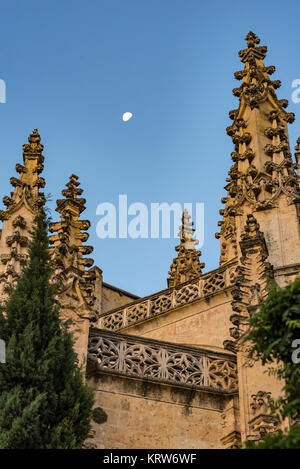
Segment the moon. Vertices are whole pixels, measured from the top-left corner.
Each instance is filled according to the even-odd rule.
[[[130,112],[125,112],[122,117],[123,121],[125,122],[129,121],[132,117],[134,115]]]

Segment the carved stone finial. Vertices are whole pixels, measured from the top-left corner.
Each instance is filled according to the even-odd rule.
[[[91,309],[96,299],[93,294],[95,272],[86,269],[93,266],[93,259],[84,257],[85,255],[90,254],[93,250],[92,246],[82,245],[90,237],[86,231],[90,226],[89,220],[80,220],[80,214],[85,208],[85,199],[77,197],[84,191],[79,186],[78,176],[72,174],[67,184],[67,189],[62,190],[62,194],[64,198],[57,200],[57,206],[56,210],[60,215],[60,221],[55,223],[51,223],[49,228],[51,233],[55,233],[49,237],[49,242],[53,245],[52,250],[56,265],[54,280],[59,286],[62,293],[69,288],[74,288],[73,297],[77,297],[77,307],[74,302],[74,307],[78,314],[91,319],[94,314]],[[80,299],[78,296],[80,292]],[[78,304],[81,305],[79,309]]]
[[[79,216],[81,212],[85,210],[86,199],[77,197],[83,193],[83,189],[78,187],[80,184],[78,180],[78,176],[73,174],[69,177],[69,181],[66,185],[67,189],[62,190],[63,199],[57,199],[57,206],[56,210],[61,214],[64,209],[67,205],[69,210],[73,211],[73,214],[77,213],[77,216]]]
[[[250,30],[245,38],[245,39],[247,42],[248,48],[254,47],[261,42],[257,35]]]
[[[193,239],[193,237],[195,230],[193,227],[193,222],[190,222],[190,216],[188,213],[187,209],[185,209],[182,216],[182,224],[179,229],[180,244],[175,249],[178,253],[177,258],[174,258],[170,268],[170,276],[168,279],[168,285],[170,288],[179,284],[197,277],[202,273],[201,269],[206,265],[198,260],[201,252],[196,250],[197,240]]]
[[[260,44],[260,39],[251,31],[250,30],[245,39],[247,42],[247,49],[242,49],[244,50],[239,51],[239,55],[243,63],[255,64],[255,59],[262,60],[265,58],[267,51],[267,47],[265,46],[258,46],[259,42]]]
[[[24,157],[26,154],[30,154],[41,155],[42,152],[44,147],[40,142],[41,140],[40,135],[37,129],[34,129],[32,133],[29,135],[28,140],[29,144],[24,144],[23,147]]]
[[[195,246],[200,242],[197,240],[193,239],[194,234],[195,230],[193,227],[194,223],[190,221],[191,217],[189,214],[187,209],[184,209],[181,220],[183,224],[179,227],[179,231],[178,235],[180,239],[181,243],[185,244],[186,249],[195,249]]]

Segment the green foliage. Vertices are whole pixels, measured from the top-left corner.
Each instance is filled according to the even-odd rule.
[[[78,367],[77,357],[73,349],[73,340],[66,323],[62,323],[59,317],[59,309],[55,302],[55,287],[50,283],[51,269],[47,232],[48,222],[43,210],[35,219],[31,242],[29,246],[29,261],[22,273],[4,308],[5,312],[0,311],[0,325],[1,337],[6,341],[6,364],[0,365],[0,448],[24,449],[29,448],[49,449],[54,448],[80,448],[88,435],[93,403],[93,393],[83,381],[82,374]]]
[[[94,408],[93,411],[92,417],[95,422],[99,424],[105,423],[107,420],[107,415],[105,411],[100,407],[96,407],[98,408]]]
[[[271,283],[268,298],[262,305],[260,311],[251,317],[250,324],[253,329],[250,336],[254,343],[254,349],[262,359],[263,363],[277,361],[287,364],[291,364],[291,354],[292,352],[291,345],[294,339],[300,339],[300,278],[296,278],[294,282],[283,288],[279,287],[275,282]]]
[[[283,432],[280,430],[274,434],[270,434],[264,437],[262,441],[258,443],[250,442],[246,442],[246,448],[249,449],[300,449],[300,426],[296,425],[291,428],[289,432]]]
[[[275,364],[272,373],[284,381],[284,395],[274,403],[273,408],[283,418],[288,417],[298,420],[300,415],[300,364],[292,361],[293,350],[292,345],[295,340],[300,338],[300,278],[296,278],[294,282],[285,287],[280,287],[274,282],[270,282],[268,298],[263,303],[259,311],[250,318],[251,331],[246,339],[252,342],[253,346],[250,356],[260,358],[263,364]],[[265,448],[300,448],[300,426],[296,425],[287,433],[279,432],[265,437],[263,442],[256,445],[248,442],[248,447]]]

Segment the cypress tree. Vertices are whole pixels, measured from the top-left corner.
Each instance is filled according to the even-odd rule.
[[[6,341],[6,364],[0,364],[0,448],[21,449],[67,449],[80,448],[88,435],[94,397],[93,392],[84,382],[73,347],[73,340],[67,323],[60,320],[59,307],[55,301],[55,287],[50,281],[52,270],[47,236],[48,222],[45,212],[42,208],[34,221],[34,227],[29,247],[29,259],[17,283],[0,315],[0,337]]]

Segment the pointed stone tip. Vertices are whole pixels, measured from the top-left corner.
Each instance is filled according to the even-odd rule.
[[[183,213],[182,211],[182,216],[181,218],[183,222],[186,218],[190,219],[191,218],[187,209],[188,208],[184,208]]]
[[[267,46],[258,46],[260,43],[260,39],[254,32],[250,30],[244,39],[247,41],[247,48],[239,51],[239,56],[242,63],[248,62],[255,66],[255,60],[262,60],[265,58],[267,51]],[[238,80],[243,78],[242,72],[236,72],[235,76]]]
[[[67,189],[63,189],[61,193],[66,198],[73,199],[77,199],[77,196],[81,195],[83,193],[83,189],[82,189],[77,186],[80,186],[80,182],[78,181],[79,177],[75,174],[71,174],[67,183],[66,184]]]
[[[29,143],[39,143],[41,139],[40,140],[40,135],[38,131],[39,130],[35,128],[31,134],[29,135],[28,139]]]
[[[260,39],[259,38],[254,32],[250,30],[246,36],[245,39],[247,41],[248,45],[248,47],[256,47],[254,46],[260,43]]]

